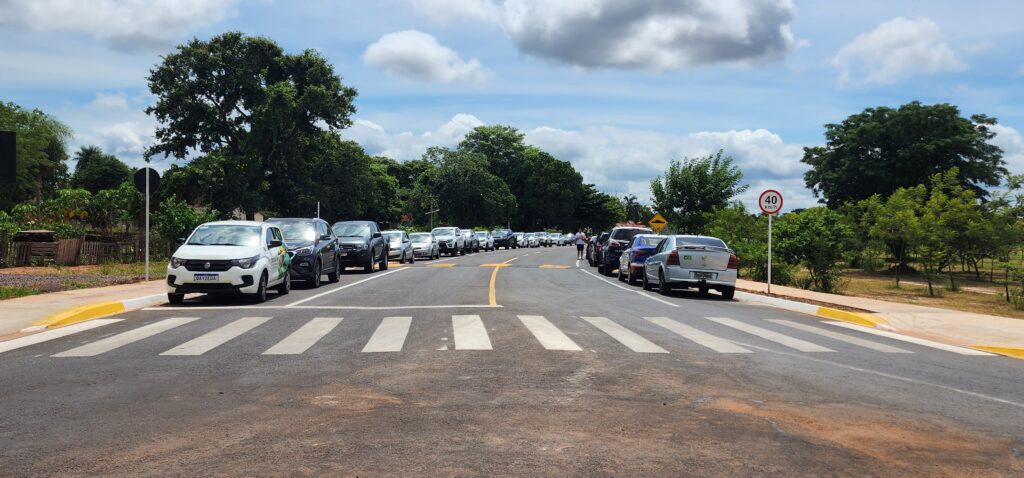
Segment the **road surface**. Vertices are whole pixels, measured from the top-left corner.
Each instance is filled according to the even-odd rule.
[[[4,476],[324,476],[442,476],[499,475],[544,476],[774,476],[1021,476],[1024,471],[1024,362],[880,336],[801,314],[682,292],[665,297],[600,276],[576,261],[574,247],[497,251],[404,266],[370,274],[350,270],[339,283],[276,297],[257,307],[234,299],[210,298],[123,314],[0,344],[0,473]]]

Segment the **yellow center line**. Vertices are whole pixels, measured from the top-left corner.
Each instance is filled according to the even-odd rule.
[[[428,264],[428,267],[447,268],[457,267],[456,266],[456,264],[452,263],[436,263],[432,264]]]
[[[489,284],[489,305],[493,306],[497,306],[496,293],[496,278],[499,271],[501,267],[505,267],[509,265],[509,263],[513,261],[518,258],[512,258],[500,264],[486,264],[486,266],[492,266],[493,269]]]
[[[538,267],[541,269],[566,269],[570,267],[566,265],[564,265],[548,264],[544,264]]]

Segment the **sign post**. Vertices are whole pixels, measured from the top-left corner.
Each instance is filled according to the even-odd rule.
[[[154,168],[146,167],[137,171],[134,176],[133,181],[137,190],[145,194],[145,280],[149,282],[150,276],[150,192],[154,189],[158,189],[160,176]]]
[[[659,213],[655,213],[655,215],[649,220],[648,225],[656,232],[660,234],[661,230],[668,224],[666,219]]]
[[[781,209],[783,205],[783,197],[778,191],[770,189],[764,191],[760,196],[758,201],[761,211],[768,216],[768,258],[767,281],[767,293],[771,295],[772,261],[772,224],[773,216],[777,214]]]

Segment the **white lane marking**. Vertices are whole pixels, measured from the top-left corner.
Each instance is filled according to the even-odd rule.
[[[623,286],[598,276],[584,269],[578,269],[579,271],[613,286],[626,291],[636,293],[642,296],[669,306],[678,308],[680,305],[652,296],[642,290],[637,290]]]
[[[520,257],[514,257],[512,258],[507,260],[502,263],[506,263],[504,264],[510,263],[518,259]]]
[[[580,317],[613,338],[634,352],[645,353],[668,353],[668,351],[632,331],[605,317]]]
[[[805,324],[790,321],[782,319],[769,319],[770,322],[779,324],[814,334],[866,348],[884,353],[912,353],[910,351],[871,341],[843,334],[828,330],[825,330]]]
[[[53,357],[85,357],[98,355],[153,336],[199,319],[198,317],[176,317],[163,320],[115,335],[63,352],[53,355]]]
[[[77,333],[83,331],[118,322],[125,319],[95,319],[39,333],[2,342],[0,342],[0,353],[6,352],[28,346],[45,342]]]
[[[962,355],[983,356],[997,356],[995,354],[967,348],[944,344],[914,337],[907,336],[895,333],[856,325],[844,322],[833,321],[829,321],[828,324],[853,330],[897,340],[955,353]]]
[[[666,317],[644,317],[644,319],[669,330],[681,336],[700,345],[720,353],[751,353],[753,352],[732,342],[704,332]]]
[[[834,352],[834,350],[809,342],[795,338],[779,333],[732,319],[719,317],[707,317],[708,320],[733,328],[794,349],[803,352]]]
[[[398,352],[402,350],[411,325],[412,317],[384,317],[381,322],[361,352]]]
[[[457,350],[491,350],[492,346],[485,328],[479,315],[453,315],[452,318],[454,341],[454,348]]]
[[[299,306],[196,306],[174,307],[160,307],[141,309],[145,311],[167,311],[171,310],[175,311],[194,310],[234,310],[238,309],[267,310],[287,309],[298,310],[397,310],[424,309],[457,309],[464,308],[468,309],[481,308],[502,308],[502,305],[491,305],[487,304],[473,305],[433,305],[411,306]]]
[[[239,336],[269,320],[271,317],[244,317],[230,323],[162,353],[159,355],[180,356],[191,356],[200,355]]]
[[[551,350],[574,351],[581,351],[582,349],[560,330],[543,316],[525,315],[518,315],[519,319],[541,344],[546,349]]]
[[[288,336],[262,353],[265,355],[287,355],[302,354],[322,338],[328,334],[342,322],[343,318],[339,317],[315,317]]]
[[[374,274],[367,278],[326,291],[304,299],[292,303],[287,305],[289,307],[293,307],[298,305],[344,289],[358,285],[375,279],[406,270],[409,268],[401,268],[390,270],[386,272]]]

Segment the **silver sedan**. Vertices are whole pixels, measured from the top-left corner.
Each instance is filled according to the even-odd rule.
[[[439,245],[435,237],[432,233],[414,233],[409,235],[411,242],[414,256],[418,258],[435,259],[440,257]]]

